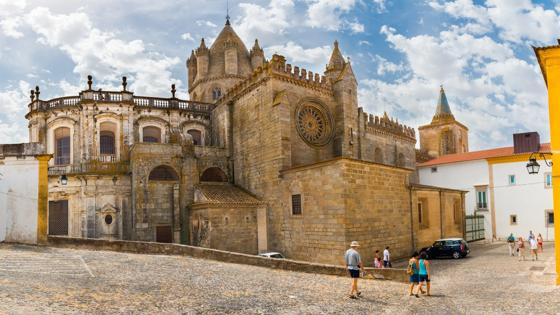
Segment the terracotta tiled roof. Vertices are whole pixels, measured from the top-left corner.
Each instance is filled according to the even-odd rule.
[[[488,158],[501,157],[519,155],[519,154],[513,154],[514,150],[513,146],[509,147],[505,147],[486,150],[476,151],[464,153],[456,154],[445,155],[440,157],[423,163],[417,164],[418,167],[424,167],[436,165],[453,163],[486,159]],[[540,152],[550,152],[550,143],[542,144],[541,143]],[[520,154],[528,154],[526,153],[521,153]]]
[[[261,201],[239,187],[226,183],[204,183],[196,186],[195,189],[195,203],[215,203],[248,204],[259,204]]]

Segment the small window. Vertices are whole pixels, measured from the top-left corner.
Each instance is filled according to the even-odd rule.
[[[515,215],[510,215],[510,225],[517,225],[517,216]]]
[[[516,179],[515,175],[508,175],[508,181],[509,185],[515,185],[516,183]]]
[[[157,127],[153,126],[146,126],[148,127],[144,127],[142,133],[143,133],[143,137],[142,141],[145,143],[160,143],[161,141],[161,129]]]
[[[487,209],[487,190],[486,192],[487,187],[486,186],[482,186],[480,187],[476,187],[476,201],[477,209]]]
[[[432,167],[431,170],[432,173],[436,173],[438,170],[438,168],[436,167]]]
[[[220,88],[217,87],[212,90],[213,100],[217,100],[221,97],[222,93]]]
[[[544,177],[545,183],[545,188],[551,188],[552,186],[552,174],[549,172],[544,174],[545,178]]]
[[[554,214],[553,210],[546,210],[545,215],[546,215],[545,218],[546,221],[545,222],[546,227],[553,227],[554,225]]]
[[[295,215],[301,215],[302,213],[301,194],[294,194],[296,195],[292,195],[292,214]]]
[[[113,221],[113,217],[110,215],[106,215],[104,219],[104,220],[107,225],[111,225]]]
[[[423,213],[422,204],[420,201],[418,204],[418,220],[421,226],[423,223]]]

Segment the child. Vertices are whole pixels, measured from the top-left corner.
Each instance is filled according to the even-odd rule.
[[[380,259],[379,250],[376,250],[375,253],[373,267],[376,268],[381,268],[381,261]]]

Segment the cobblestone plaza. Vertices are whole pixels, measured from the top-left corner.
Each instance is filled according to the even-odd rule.
[[[508,257],[505,244],[475,245],[470,257],[460,260],[433,260],[433,297],[408,297],[406,284],[386,281],[361,281],[364,297],[358,300],[347,299],[348,278],[283,271],[175,256],[148,255],[7,245],[0,246],[0,314],[202,314],[341,314],[345,313],[362,314],[380,313],[403,314],[555,314],[559,312],[560,289],[552,285],[553,260],[551,244],[545,244],[545,253],[538,262],[529,261],[519,262],[515,257]]]

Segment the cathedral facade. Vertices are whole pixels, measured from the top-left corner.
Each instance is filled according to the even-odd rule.
[[[414,249],[430,242],[433,236],[463,236],[464,192],[447,190],[443,192],[413,184],[416,160],[415,131],[384,114],[378,117],[367,113],[358,105],[356,80],[350,62],[344,58],[336,42],[324,73],[314,73],[288,63],[283,56],[273,55],[268,61],[257,40],[249,51],[228,22],[209,48],[203,39],[186,62],[189,100],[177,99],[173,86],[169,98],[137,96],[127,89],[127,80],[123,78],[121,91],[95,91],[93,78],[89,78],[87,88],[77,95],[41,101],[39,89],[33,90],[27,116],[31,142],[42,142],[53,157],[49,169],[49,235],[180,243],[254,254],[267,250],[280,251],[290,258],[337,264],[350,241],[357,240],[362,244],[365,259],[373,258],[374,250],[390,246],[395,257],[404,257]],[[432,204],[433,226],[419,224],[429,207],[421,211],[419,200],[438,193],[441,202]]]

